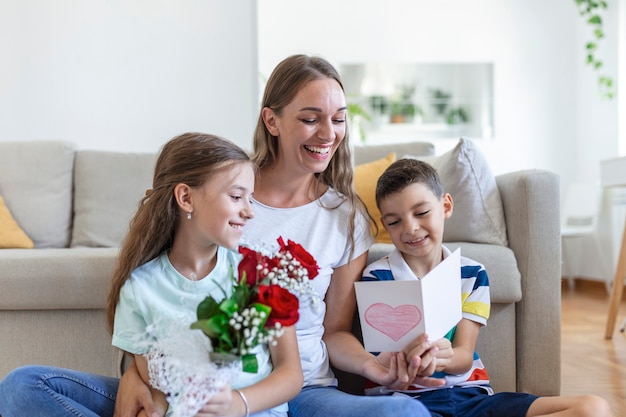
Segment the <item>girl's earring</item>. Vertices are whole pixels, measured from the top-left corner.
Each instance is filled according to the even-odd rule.
[[[192,216],[191,211],[189,211],[186,216],[188,220],[190,220]]]

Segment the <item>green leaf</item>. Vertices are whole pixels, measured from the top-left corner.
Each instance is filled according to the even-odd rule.
[[[203,320],[208,319],[215,315],[219,313],[219,304],[212,296],[208,296],[198,305],[197,310],[197,316],[198,320]]]
[[[264,304],[258,303],[254,303],[253,306],[258,312],[266,312],[265,317],[257,328],[261,329],[264,327],[267,320],[268,319],[272,309],[268,306]]]
[[[250,291],[249,287],[245,284],[241,285],[236,285],[233,289],[232,299],[236,301],[239,305],[244,306],[249,305]]]
[[[604,38],[604,34],[602,30],[603,29],[597,28],[594,30],[594,34],[597,39],[601,39]]]
[[[593,55],[589,54],[588,56],[587,54],[587,61],[585,61],[589,64],[593,63],[594,62],[594,58]]]
[[[596,61],[594,64],[594,68],[597,69],[601,68],[603,64],[601,61]]]
[[[588,19],[587,23],[594,25],[600,25],[602,24],[602,20],[600,16],[599,15],[595,15]]]
[[[239,306],[236,300],[235,300],[231,298],[226,298],[228,299],[223,300],[219,306],[219,310],[220,310],[225,313],[231,318],[233,314],[239,310]]]
[[[605,76],[600,76],[598,81],[600,85],[604,85],[608,88],[612,87],[613,86],[613,82],[612,78]]]
[[[371,121],[371,117],[367,111],[360,105],[357,103],[353,103],[353,102],[347,104],[348,113],[350,117],[360,116],[364,119],[368,121]]]
[[[236,345],[236,341],[233,341],[227,329],[223,329],[222,335],[221,333],[218,338],[219,343],[218,348],[217,350],[223,352],[230,352]]]
[[[585,47],[586,47],[586,49],[590,51],[594,50],[597,46],[597,44],[593,42],[588,42]]]
[[[223,333],[227,332],[228,319],[221,314],[213,316],[209,319],[203,320],[199,320],[191,324],[191,329],[199,329],[203,331],[206,335],[213,339],[219,338]]]

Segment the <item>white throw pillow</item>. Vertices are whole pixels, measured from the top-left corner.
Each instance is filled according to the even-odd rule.
[[[493,244],[508,246],[502,202],[495,179],[484,156],[469,138],[462,137],[453,149],[441,155],[428,157],[405,155],[404,157],[416,158],[427,162],[433,166],[438,172],[445,191],[451,194],[454,204],[454,209],[452,217],[446,221],[445,229],[443,238],[444,242],[469,242]]]

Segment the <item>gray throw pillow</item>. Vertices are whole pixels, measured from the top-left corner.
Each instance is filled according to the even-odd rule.
[[[495,244],[507,246],[508,242],[502,203],[494,176],[484,156],[470,138],[462,137],[453,149],[441,155],[424,157],[420,156],[404,155],[429,162],[439,173],[445,192],[450,193],[454,202],[454,209],[452,217],[446,221],[443,241],[448,242],[469,242]]]

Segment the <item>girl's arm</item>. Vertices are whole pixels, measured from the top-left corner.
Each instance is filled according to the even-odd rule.
[[[270,346],[270,351],[273,368],[272,372],[264,379],[253,385],[240,389],[248,403],[250,414],[269,409],[293,399],[300,392],[303,385],[303,378],[297,341],[295,327],[289,326],[284,328],[284,334],[277,340],[277,346]],[[226,415],[228,417],[236,417],[245,416],[246,407],[240,395],[233,392],[231,404]]]
[[[140,355],[134,355],[134,361],[137,370],[143,382],[149,388],[151,395],[153,401],[155,406],[155,410],[159,416],[164,416],[167,411],[168,407],[168,403],[164,393],[158,390],[153,388],[149,383],[149,379],[148,366],[147,361],[144,356]]]

